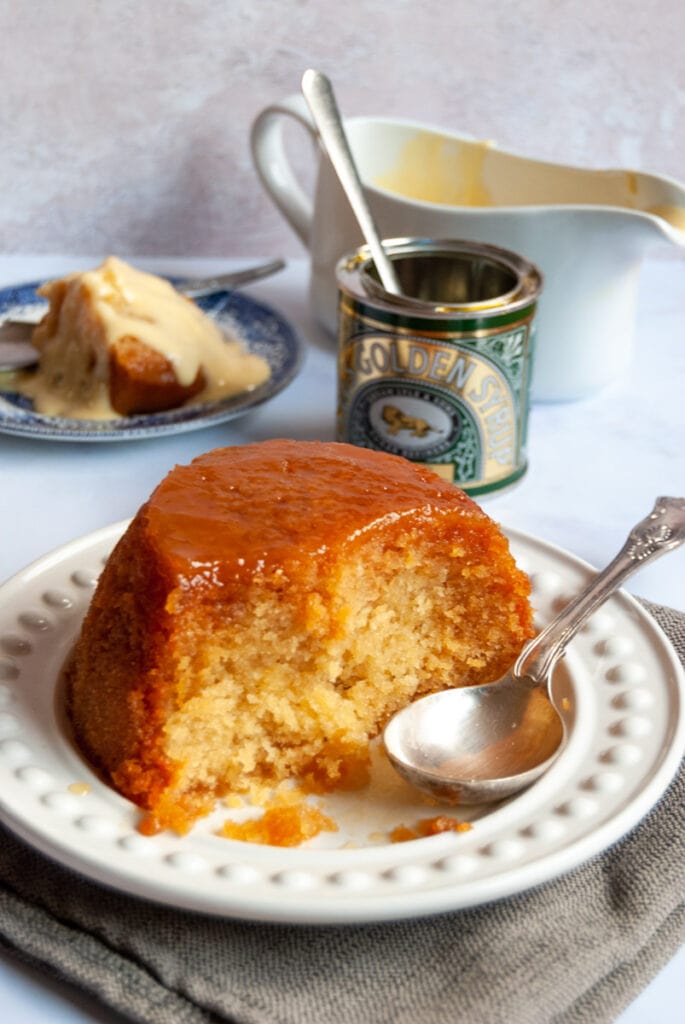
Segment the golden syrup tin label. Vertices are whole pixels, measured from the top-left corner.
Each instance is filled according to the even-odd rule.
[[[407,307],[388,296],[378,300],[361,289],[350,288],[349,273],[355,286],[358,266],[348,266],[341,276],[339,350],[338,439],[393,453],[426,465],[472,494],[483,494],[513,484],[526,470],[526,440],[535,301],[524,291],[524,302],[507,277],[505,302],[498,303],[494,295],[471,306]],[[483,246],[476,246],[476,259],[482,259]]]

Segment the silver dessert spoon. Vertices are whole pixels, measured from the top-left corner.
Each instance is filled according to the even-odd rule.
[[[632,529],[625,543],[613,560],[525,647],[511,670],[499,680],[488,684],[448,690],[420,698],[392,717],[384,730],[383,741],[392,766],[411,784],[451,803],[478,804],[501,800],[529,786],[551,767],[568,740],[567,727],[554,702],[550,687],[553,668],[585,621],[635,570],[685,542],[685,498],[660,497],[649,515]]]
[[[302,92],[310,110],[319,134],[358,222],[364,238],[370,250],[382,284],[386,291],[394,295],[401,295],[401,290],[393,264],[384,250],[376,224],[366,199],[359,174],[348,142],[330,80],[321,71],[310,69],[304,72],[301,84]]]
[[[0,372],[27,368],[37,363],[39,359],[39,352],[30,342],[31,336],[36,325],[46,310],[41,306],[32,318],[0,320]],[[265,263],[220,275],[210,277],[185,279],[175,284],[176,291],[190,298],[198,298],[229,289],[272,275],[285,267],[283,259],[276,259]]]

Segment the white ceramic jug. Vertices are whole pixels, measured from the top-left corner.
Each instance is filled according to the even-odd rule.
[[[464,239],[495,244],[524,256],[541,268],[545,281],[537,316],[537,334],[532,391],[535,400],[570,400],[590,395],[622,376],[632,356],[639,267],[645,251],[656,242],[685,246],[685,188],[676,181],[656,175],[624,170],[588,170],[529,159],[462,135],[407,121],[365,117],[345,119],[345,127],[381,236]],[[254,164],[269,195],[311,254],[310,298],[314,315],[331,334],[336,332],[337,292],[335,266],[340,257],[362,243],[360,232],[331,164],[321,151],[313,199],[302,186],[285,149],[285,115],[298,121],[318,141],[303,97],[295,95],[260,112],[252,127],[251,141]]]

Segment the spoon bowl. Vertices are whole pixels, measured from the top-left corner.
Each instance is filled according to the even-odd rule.
[[[546,771],[559,756],[567,738],[565,724],[545,690],[526,678],[521,679],[508,675],[496,683],[439,692],[420,699],[394,716],[386,728],[384,740],[389,759],[397,771],[413,785],[448,803],[477,804],[504,799],[531,784]]]
[[[411,784],[448,803],[479,804],[501,800],[531,785],[550,768],[562,751],[568,738],[566,725],[555,704],[552,682],[553,668],[587,618],[639,567],[685,542],[685,498],[660,497],[651,513],[632,529],[622,549],[603,571],[526,646],[512,669],[499,680],[484,685],[449,689],[418,699],[393,716],[384,729],[383,740],[391,764]]]

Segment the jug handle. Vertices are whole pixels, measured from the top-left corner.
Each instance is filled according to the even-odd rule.
[[[252,125],[250,140],[253,161],[263,185],[284,217],[305,245],[309,247],[313,214],[313,200],[305,192],[296,178],[285,151],[283,132],[283,115],[295,118],[309,133],[317,144],[318,136],[303,96],[294,94],[279,102],[269,106],[258,114]]]

